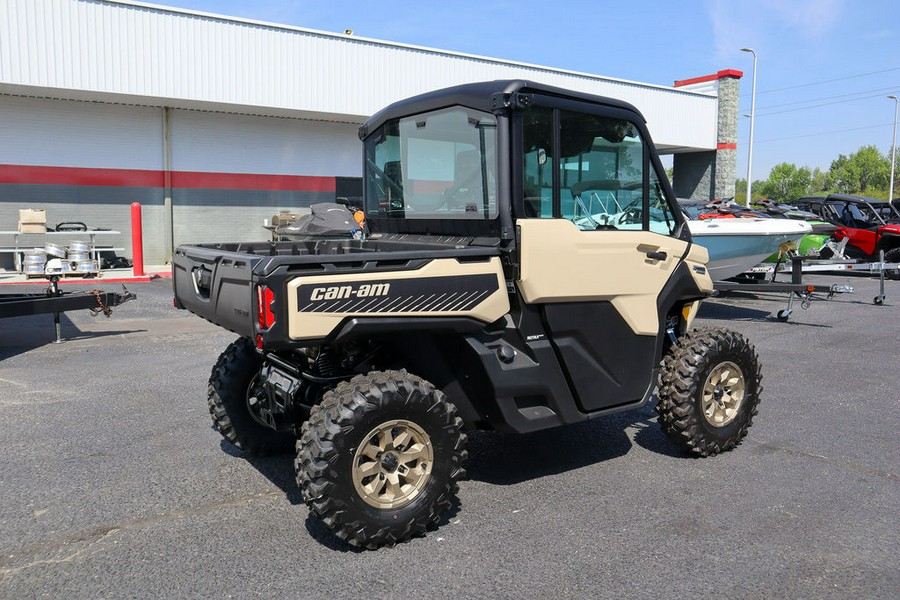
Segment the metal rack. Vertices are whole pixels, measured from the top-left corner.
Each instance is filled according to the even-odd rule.
[[[116,247],[110,245],[98,246],[96,240],[98,236],[103,237],[113,235],[121,235],[121,232],[112,230],[88,230],[84,231],[50,231],[39,233],[25,233],[17,231],[0,231],[0,236],[9,235],[13,237],[13,246],[0,246],[0,253],[12,253],[15,269],[19,274],[23,271],[22,256],[29,249],[43,246],[45,241],[54,241],[67,236],[88,236],[93,260],[97,261],[99,268],[99,252],[111,252],[124,251],[124,248]],[[38,236],[47,236],[41,239],[42,244],[38,245],[26,243],[29,238],[34,240]]]

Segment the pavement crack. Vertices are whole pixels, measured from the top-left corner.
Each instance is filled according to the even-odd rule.
[[[0,581],[18,573],[38,566],[51,565],[70,562],[90,551],[96,546],[120,530],[116,528],[110,528],[92,540],[87,539],[91,534],[85,532],[69,542],[56,548],[57,555],[46,558],[33,558],[25,564],[13,567],[0,567]],[[86,545],[76,548],[71,547],[80,542],[87,542]]]
[[[748,441],[761,447],[791,455],[809,458],[837,466],[848,467],[855,471],[884,478],[895,481],[900,480],[900,476],[894,473],[867,465],[844,459],[840,459],[801,450],[787,446],[783,446],[751,438],[747,438]]]
[[[219,510],[246,506],[256,501],[283,498],[285,493],[279,489],[272,489],[224,501],[211,502],[187,508],[177,509],[150,516],[127,520],[112,524],[99,525],[91,528],[38,542],[12,552],[6,551],[0,558],[0,581],[26,570],[41,566],[70,562],[83,556],[108,538],[121,531],[148,529],[160,523],[213,513]]]

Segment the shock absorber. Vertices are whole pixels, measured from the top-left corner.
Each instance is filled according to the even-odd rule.
[[[318,373],[323,376],[330,376],[336,374],[337,370],[337,365],[335,361],[334,351],[329,346],[322,346],[315,361],[315,366]]]

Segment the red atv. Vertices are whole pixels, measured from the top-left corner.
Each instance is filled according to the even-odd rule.
[[[864,197],[841,194],[831,194],[826,197],[804,197],[793,203],[799,208],[813,212],[824,220],[838,226],[833,235],[837,241],[848,240],[845,252],[848,257],[860,259],[878,260],[883,249],[886,262],[895,263],[900,262],[900,212],[889,203]]]

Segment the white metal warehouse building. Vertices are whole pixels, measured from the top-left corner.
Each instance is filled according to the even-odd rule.
[[[145,260],[152,265],[165,263],[178,243],[268,239],[262,221],[283,209],[296,210],[343,195],[357,195],[362,163],[357,127],[369,116],[392,101],[435,89],[472,81],[519,78],[625,100],[642,110],[660,152],[676,154],[676,190],[679,195],[722,196],[733,186],[738,71],[724,71],[671,88],[513,62],[121,0],[0,0],[0,230],[15,230],[19,208],[45,208],[48,225],[70,220],[129,233],[129,205],[137,200],[143,206]],[[690,174],[679,182],[679,159]]]

